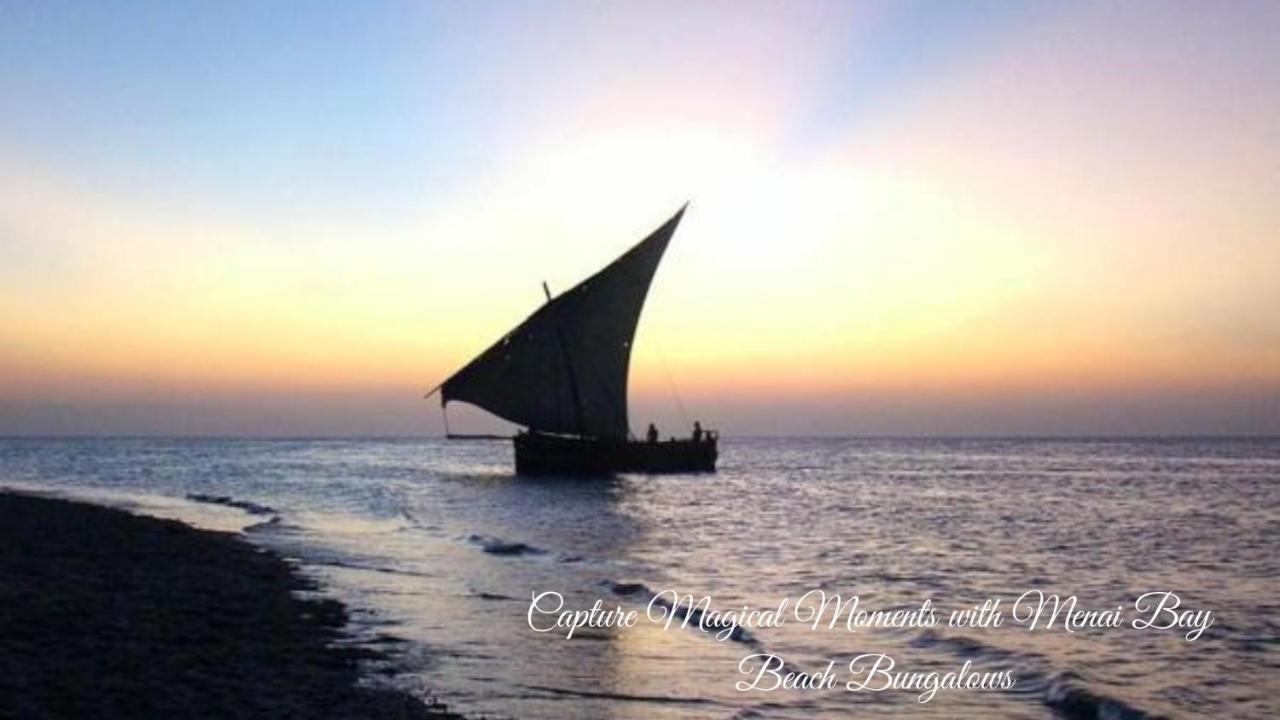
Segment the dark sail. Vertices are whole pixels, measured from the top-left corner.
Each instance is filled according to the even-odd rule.
[[[684,208],[640,243],[599,272],[542,306],[532,315],[441,385],[442,403],[456,400],[471,403],[506,419],[538,431],[606,438],[628,437],[627,386],[631,346],[642,307],[655,270],[683,214]]]

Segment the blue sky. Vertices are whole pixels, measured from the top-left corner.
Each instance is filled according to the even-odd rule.
[[[675,88],[707,58],[731,68],[760,49],[793,52],[804,45],[780,44],[775,47],[717,46],[719,27],[743,24],[732,16],[765,15],[763,33],[741,32],[740,39],[767,34],[769,21],[786,22],[818,60],[778,56],[767,60],[783,67],[798,61],[825,85],[793,111],[794,121],[786,130],[798,153],[842,136],[861,119],[911,93],[917,80],[988,51],[1020,17],[1039,11],[1031,4],[919,2],[873,4],[823,3],[594,4],[544,3],[52,2],[3,4],[0,51],[0,90],[9,101],[0,126],[7,147],[95,182],[122,184],[142,194],[193,196],[238,211],[313,203],[347,203],[370,212],[409,211],[434,189],[492,167],[527,135],[548,131],[565,108],[627,80],[627,71],[669,73]],[[726,71],[710,77],[736,85],[753,81]],[[680,112],[657,97],[652,113]]]

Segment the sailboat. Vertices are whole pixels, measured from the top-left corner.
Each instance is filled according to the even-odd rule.
[[[605,474],[619,472],[664,473],[713,472],[718,454],[718,434],[696,425],[691,438],[660,440],[651,426],[644,440],[631,434],[626,400],[629,363],[638,320],[656,269],[687,207],[688,203],[639,243],[592,276],[554,298],[544,281],[545,303],[513,329],[426,395],[439,394],[443,409],[454,400],[469,403],[526,428],[513,437],[517,474]],[[448,433],[446,416],[446,433],[449,438],[472,437]]]

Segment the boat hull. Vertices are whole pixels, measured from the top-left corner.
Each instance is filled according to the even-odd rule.
[[[655,474],[714,472],[718,453],[718,440],[714,437],[695,442],[691,439],[645,442],[571,437],[525,433],[514,438],[516,472],[522,475],[600,475],[623,472]]]

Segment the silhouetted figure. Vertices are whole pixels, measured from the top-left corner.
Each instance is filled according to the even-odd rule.
[[[704,433],[699,421],[694,421],[692,437],[694,443],[699,443],[703,441]]]
[[[647,434],[647,441],[650,443],[657,443],[659,436],[658,431],[656,427],[653,423],[650,423],[648,427]]]

